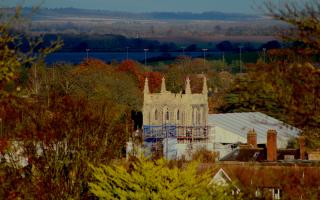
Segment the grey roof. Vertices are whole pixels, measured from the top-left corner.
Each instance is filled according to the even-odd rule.
[[[262,161],[266,160],[266,152],[264,149],[252,148],[237,148],[230,153],[220,159],[220,161],[238,161],[242,162],[257,161]]]
[[[277,132],[278,139],[282,139],[286,140],[291,137],[297,137],[301,130],[276,119],[265,114],[258,112],[246,112],[242,113],[236,113],[214,114],[209,114],[208,118],[208,122],[209,126],[215,126],[220,127],[226,130],[245,137],[250,129],[254,129],[257,134],[257,143],[266,143],[266,137],[268,129],[275,129]]]

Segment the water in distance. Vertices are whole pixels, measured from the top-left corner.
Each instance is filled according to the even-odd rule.
[[[127,59],[138,60],[136,61],[144,62],[146,56],[148,62],[153,61],[162,60],[166,60],[175,59],[175,58],[183,55],[195,58],[196,57],[203,57],[203,52],[184,52],[184,54],[181,52],[147,52],[145,55],[145,52],[128,52],[128,54],[125,52],[87,52],[83,52],[57,52],[49,55],[46,59],[46,64],[51,65],[57,63],[65,63],[78,64],[82,62],[88,58],[93,58],[102,60],[106,62],[116,61],[120,62]],[[212,52],[206,52],[206,56],[213,54]]]

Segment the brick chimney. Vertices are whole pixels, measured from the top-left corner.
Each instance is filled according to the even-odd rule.
[[[267,133],[267,161],[276,161],[277,159],[277,134],[276,130],[272,129],[269,129]]]
[[[300,151],[299,149],[300,153],[300,158],[301,160],[305,160],[305,137],[301,136],[298,138],[300,149],[299,147]]]
[[[247,144],[253,148],[256,148],[257,146],[257,135],[254,129],[252,129],[248,131],[247,136]]]

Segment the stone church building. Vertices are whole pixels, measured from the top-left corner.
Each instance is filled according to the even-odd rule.
[[[163,155],[170,159],[178,158],[182,156],[188,157],[197,149],[202,147],[207,149],[209,136],[208,133],[208,90],[206,77],[203,77],[203,87],[201,93],[192,93],[189,78],[186,79],[185,92],[175,93],[166,90],[165,78],[162,79],[161,89],[160,93],[150,93],[147,77],[145,80],[143,108],[143,133],[145,148],[151,150],[155,144],[160,143],[162,147]]]
[[[155,155],[163,156],[168,159],[176,159],[183,158],[190,159],[193,153],[199,149],[205,149],[217,153],[217,159],[222,159],[237,150],[238,146],[247,142],[247,133],[254,129],[257,134],[257,145],[262,148],[266,148],[266,143],[267,133],[269,129],[275,129],[278,134],[277,141],[277,148],[286,148],[292,139],[296,138],[301,131],[300,130],[285,123],[262,113],[258,112],[229,113],[211,114],[208,113],[208,94],[207,81],[205,76],[201,76],[203,80],[202,91],[197,93],[192,93],[189,78],[186,78],[184,92],[174,93],[166,90],[165,78],[162,79],[161,90],[159,93],[151,93],[149,89],[148,79],[145,79],[144,92],[144,98],[142,112],[143,118],[142,139],[139,132],[140,141],[144,141],[142,150],[139,142],[137,147],[141,153],[143,151],[146,156]],[[127,146],[128,152],[135,148],[134,142],[129,142]]]

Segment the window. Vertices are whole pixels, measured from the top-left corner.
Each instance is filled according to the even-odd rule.
[[[181,120],[180,119],[180,113],[178,109],[177,114],[177,121]]]
[[[196,111],[196,124],[199,125],[200,125],[200,112],[198,108]]]
[[[278,199],[276,200],[281,199],[281,190],[279,189],[274,189],[274,199]]]
[[[169,113],[167,109],[166,114],[166,120],[169,120]]]
[[[281,189],[277,188],[263,188],[263,192],[261,196],[270,198],[271,199],[280,200],[281,198]]]
[[[158,113],[157,109],[155,110],[154,119],[157,120],[158,120]]]
[[[255,192],[255,197],[259,197],[258,198],[262,197],[262,193],[260,189],[261,188],[257,188]]]
[[[200,113],[199,108],[195,108],[197,107],[193,108],[193,120],[192,120],[194,125],[200,125]]]

